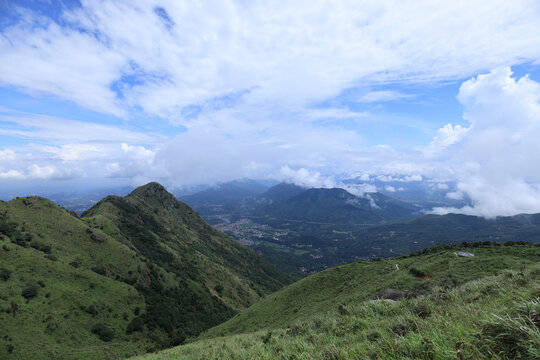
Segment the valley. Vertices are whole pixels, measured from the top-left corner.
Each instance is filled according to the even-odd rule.
[[[540,214],[525,214],[512,217],[499,217],[487,220],[481,217],[451,214],[438,216],[426,214],[430,209],[425,202],[413,202],[394,199],[380,193],[367,193],[362,196],[356,196],[343,189],[307,189],[292,184],[282,183],[266,189],[260,184],[256,187],[254,179],[228,183],[183,198],[189,203],[211,224],[234,238],[242,244],[250,247],[264,258],[296,279],[339,264],[382,257],[394,257],[439,244],[475,241],[523,241],[540,242]],[[231,194],[230,188],[234,188],[235,192]]]

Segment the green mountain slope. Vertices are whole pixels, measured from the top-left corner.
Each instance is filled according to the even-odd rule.
[[[23,198],[0,203],[0,359],[82,358],[103,359],[123,357],[181,343],[186,337],[196,335],[207,328],[222,322],[266,294],[278,289],[287,279],[276,270],[262,261],[250,250],[207,225],[192,209],[177,201],[158,184],[152,183],[136,190],[125,198],[107,197],[80,218],[46,199],[37,197]]]
[[[386,289],[410,290],[413,294],[419,294],[434,286],[451,287],[487,275],[494,275],[507,268],[516,269],[522,264],[537,263],[539,259],[539,247],[499,246],[491,245],[469,249],[462,246],[448,245],[427,249],[420,253],[402,257],[365,262],[356,262],[328,269],[312,275],[286,287],[251,307],[232,319],[210,330],[201,337],[207,337],[282,327],[301,319],[307,319],[314,315],[323,313],[341,303],[357,302],[371,299],[379,292]],[[469,258],[456,257],[455,251],[472,251],[476,256]],[[426,281],[424,275],[430,278]]]
[[[455,246],[439,246],[410,256],[370,262],[353,263],[324,271],[301,280],[273,294],[227,322],[209,330],[197,342],[145,357],[145,359],[205,359],[209,358],[232,359],[401,359],[512,359],[516,358],[535,359],[540,353],[540,283],[539,248],[531,246],[501,246],[493,243],[473,250],[475,257],[457,257],[455,253],[462,248]],[[397,289],[409,292],[398,301],[371,300],[383,290]]]

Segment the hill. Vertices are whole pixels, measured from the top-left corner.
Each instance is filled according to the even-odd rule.
[[[158,184],[152,183],[135,190],[125,198],[109,196],[98,203],[81,218],[46,199],[37,197],[20,198],[7,202],[0,202],[0,359],[51,358],[101,359],[124,357],[181,343],[189,336],[194,336],[207,328],[222,322],[287,282],[287,278],[248,249],[206,224],[191,208],[175,199]]]
[[[474,257],[457,257],[455,253],[463,248],[459,246],[440,246],[407,256],[384,260],[353,263],[326,270],[301,280],[273,294],[227,322],[209,330],[193,343],[145,357],[145,359],[263,358],[372,359],[422,359],[468,358],[533,359],[538,358],[540,346],[539,320],[540,308],[538,300],[540,285],[539,248],[531,245],[521,246],[490,243],[474,249]],[[372,300],[378,296],[397,300]]]

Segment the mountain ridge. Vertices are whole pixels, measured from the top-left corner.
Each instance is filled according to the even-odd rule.
[[[37,197],[20,198],[0,204],[0,357],[31,358],[50,357],[81,358],[110,358],[111,354],[127,356],[178,344],[211,326],[221,322],[288,282],[288,278],[261,259],[252,251],[210,226],[190,207],[178,201],[159,184],[151,183],[136,189],[125,197],[107,196],[79,217],[46,199]],[[72,352],[77,347],[83,352]],[[23,320],[33,318],[32,323]]]

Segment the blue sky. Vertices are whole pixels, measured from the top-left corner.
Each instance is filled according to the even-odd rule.
[[[341,186],[343,179],[357,178],[373,191],[375,178],[427,182],[437,189],[448,189],[448,198],[470,197],[473,206],[450,210],[490,216],[540,210],[540,170],[535,160],[539,150],[533,137],[539,135],[540,29],[540,4],[536,1],[416,1],[413,6],[397,0],[383,3],[356,1],[245,2],[232,0],[198,3],[171,0],[129,1],[90,0],[80,1],[0,1],[0,185],[7,190],[24,187],[63,188],[86,186],[137,185],[156,179],[173,189],[246,177],[292,181],[311,186]]]

